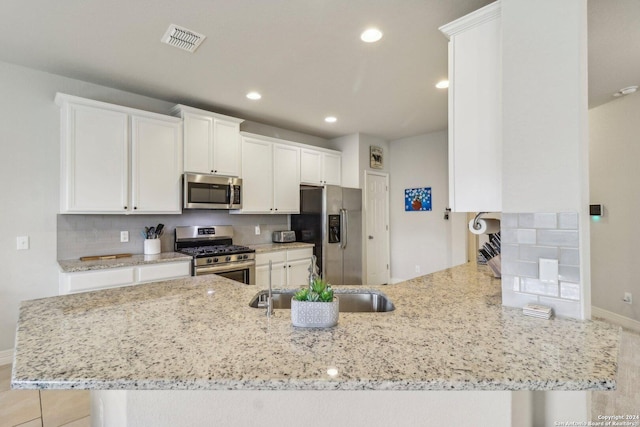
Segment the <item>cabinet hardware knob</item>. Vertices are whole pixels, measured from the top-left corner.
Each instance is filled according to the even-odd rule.
[[[127,208],[127,206],[124,206],[125,211]]]
[[[134,210],[137,210],[137,206],[134,206]]]

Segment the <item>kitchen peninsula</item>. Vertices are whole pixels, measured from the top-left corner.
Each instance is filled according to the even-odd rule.
[[[501,306],[500,283],[483,267],[467,264],[393,285],[370,288],[383,292],[395,303],[395,311],[384,313],[341,313],[337,328],[313,330],[292,328],[288,310],[278,310],[269,320],[263,310],[247,305],[258,289],[215,276],[196,277],[22,302],[18,326],[12,388],[29,389],[159,390],[383,390],[387,391],[408,390],[605,390],[615,388],[619,329],[603,322],[556,318],[547,320],[522,316],[521,310]]]

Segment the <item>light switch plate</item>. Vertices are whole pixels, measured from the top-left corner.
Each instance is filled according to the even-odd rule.
[[[558,259],[549,259],[539,258],[539,280],[544,283],[558,284]]]
[[[18,236],[17,239],[17,250],[28,250],[29,248],[29,236]]]
[[[120,234],[120,242],[129,242],[129,232],[127,231],[121,231]]]

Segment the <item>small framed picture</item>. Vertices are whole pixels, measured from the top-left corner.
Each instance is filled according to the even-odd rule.
[[[432,211],[431,187],[423,187],[421,188],[415,188],[405,189],[405,211],[409,212],[412,211]]]
[[[370,146],[370,167],[373,169],[383,169],[383,149],[380,147],[374,146]]]

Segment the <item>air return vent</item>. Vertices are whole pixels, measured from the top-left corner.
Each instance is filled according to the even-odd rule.
[[[207,36],[205,36],[188,29],[171,24],[161,40],[162,42],[170,45],[193,53]]]

